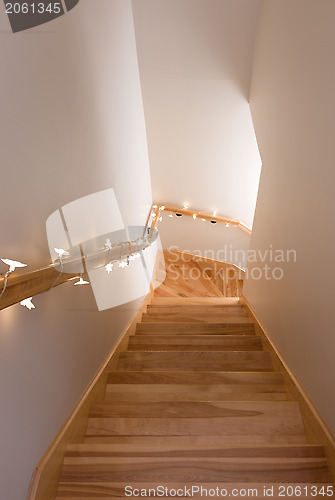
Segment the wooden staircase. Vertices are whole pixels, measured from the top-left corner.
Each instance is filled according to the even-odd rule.
[[[57,494],[57,500],[125,498],[125,486],[148,489],[163,485],[170,488],[180,488],[201,485],[206,488],[256,488],[260,498],[265,487],[299,484],[306,489],[303,495],[287,495],[296,498],[326,498],[310,487],[326,488],[331,482],[323,445],[307,444],[305,432],[298,402],[287,399],[287,393],[282,374],[273,370],[270,353],[263,350],[262,339],[255,332],[254,325],[239,300],[222,298],[202,299],[159,298],[155,296],[136,328],[136,333],[129,338],[128,349],[120,354],[117,369],[109,373],[104,400],[92,405],[84,442],[67,446]],[[234,497],[245,498],[245,493]],[[275,492],[272,498],[280,498]],[[200,492],[192,496],[200,497]]]

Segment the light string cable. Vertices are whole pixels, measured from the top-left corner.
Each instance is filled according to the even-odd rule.
[[[0,299],[1,299],[7,287],[7,279],[8,277],[11,273],[12,272],[8,270],[7,272],[1,275],[2,276],[4,276],[4,283],[2,291],[0,295]]]

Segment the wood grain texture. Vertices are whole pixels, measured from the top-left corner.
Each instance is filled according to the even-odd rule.
[[[8,277],[7,282],[7,286],[3,296],[0,300],[0,310],[16,304],[25,299],[48,290],[55,284],[54,286],[58,286],[70,280],[78,274],[67,274],[65,273],[61,275],[52,266],[43,269],[19,275],[14,274]],[[0,278],[0,293],[3,288],[3,278]],[[57,283],[55,282],[58,277]]]
[[[260,458],[248,457],[244,459],[240,457],[236,458],[232,457],[227,458],[215,457],[215,459],[204,457],[199,458],[189,457],[185,458],[179,457],[157,457],[153,458],[147,457],[115,457],[106,455],[102,457],[83,456],[77,457],[65,457],[61,480],[63,482],[81,481],[98,482],[121,482],[130,483],[135,481],[144,483],[151,482],[163,483],[170,482],[191,483],[195,480],[205,483],[212,482],[225,482],[230,483],[240,481],[247,483],[256,481],[262,476],[264,482],[291,483],[299,481],[307,482],[328,483],[330,479],[326,459],[322,458],[276,458],[272,457]]]
[[[189,371],[249,371],[272,371],[271,357],[267,352],[245,352],[241,351],[235,352],[186,352],[172,351],[170,352],[124,352],[120,354],[118,365],[118,370],[122,370],[129,371],[134,370],[157,371],[162,370],[166,371],[171,370],[176,371],[180,370]]]
[[[248,315],[243,313],[218,313],[209,315],[205,312],[200,311],[196,313],[178,313],[164,314],[144,313],[142,316],[142,323],[151,322],[173,323],[176,322],[185,322],[218,323],[222,322],[227,323],[251,323],[250,319]]]
[[[108,377],[107,384],[175,384],[192,384],[220,385],[224,387],[227,385],[253,385],[257,384],[272,385],[277,384],[282,385],[284,381],[282,373],[278,372],[218,372],[210,371],[206,372],[174,371],[153,371],[149,372],[137,371],[112,371]]]
[[[136,402],[161,402],[222,401],[263,401],[268,400],[272,401],[281,400],[286,400],[286,395],[285,386],[278,384],[268,385],[264,384],[246,385],[237,384],[231,385],[211,385],[205,384],[201,385],[179,384],[107,384],[105,396],[105,401],[110,401],[117,402],[121,401]]]
[[[166,267],[166,277],[162,285],[157,288],[155,295],[156,298],[192,298],[197,297],[216,298],[239,297],[242,292],[244,273],[241,269],[234,265],[211,259],[204,258],[190,253],[173,250],[173,251],[164,250],[164,255]]]
[[[248,351],[257,351],[262,350],[262,344],[261,337],[257,336],[237,335],[229,335],[220,337],[207,335],[195,335],[181,336],[161,335],[157,337],[153,335],[139,336],[136,335],[129,338],[128,351],[204,351],[230,350],[237,351],[245,350]]]
[[[196,334],[207,335],[205,334],[214,335],[228,335],[237,334],[250,335],[255,334],[254,323],[241,323],[237,322],[233,323],[228,322],[222,323],[209,323],[181,322],[171,322],[167,323],[156,322],[148,323],[138,323],[136,329],[136,335],[154,334],[157,336],[161,334],[182,335],[189,334],[193,335]]]

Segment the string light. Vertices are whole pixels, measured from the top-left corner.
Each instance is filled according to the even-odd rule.
[[[183,210],[187,210],[189,208],[188,205],[184,205],[182,209]]]
[[[4,283],[3,288],[0,294],[0,299],[1,299],[6,289],[7,285],[7,279],[10,274],[14,271],[16,267],[25,267],[28,265],[19,261],[15,261],[10,259],[1,259],[2,261],[3,262],[9,266],[9,267],[8,271],[4,274]]]
[[[159,217],[158,220],[160,223],[162,221],[162,217]]]
[[[128,262],[122,261],[120,262],[119,263],[119,268],[123,268],[127,267],[128,264],[126,263]]]
[[[107,239],[105,244],[105,248],[109,250],[113,249],[112,248],[112,244],[110,240],[111,239]]]
[[[105,269],[109,275],[110,272],[112,272],[113,266],[112,262],[110,262],[105,265]]]
[[[9,271],[7,272],[12,273],[15,269],[17,267],[25,267],[28,265],[21,262],[17,261],[16,261],[9,259],[1,259],[2,261],[3,262],[9,266]]]
[[[35,305],[32,302],[32,297],[25,299],[20,302],[20,306],[21,305],[29,309],[29,310],[34,309],[35,309]]]
[[[207,220],[203,218],[202,217],[202,221],[205,222]]]
[[[173,218],[173,215],[171,214],[168,215],[170,216],[168,217]]]
[[[89,281],[85,281],[82,277],[80,277],[79,281],[73,284],[76,285],[84,285],[89,284]]]
[[[213,213],[214,218],[215,217],[217,212],[215,210]]]
[[[198,218],[197,217],[196,213],[195,215],[194,213],[192,217],[194,218],[192,219],[194,219]]]
[[[230,227],[230,223],[226,223],[225,226],[226,227]]]
[[[58,254],[59,258],[61,258],[65,255],[69,255],[71,254],[67,251],[63,249],[59,248],[54,248],[55,252]]]
[[[157,207],[157,205],[153,205],[152,209],[153,208],[156,209]]]

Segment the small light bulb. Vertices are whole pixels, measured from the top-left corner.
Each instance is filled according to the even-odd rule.
[[[230,224],[228,223],[225,224],[226,227],[230,227]]]
[[[157,205],[153,205],[152,209],[153,208],[156,209],[157,207]]]
[[[215,217],[217,212],[215,210],[213,213],[214,218]]]
[[[173,218],[173,215],[171,214],[168,215],[170,216],[168,217]]]
[[[161,211],[164,211],[165,210],[165,206],[163,204],[160,208]]]
[[[189,206],[187,205],[185,205],[184,204],[183,209],[185,209],[185,210],[189,208]]]
[[[158,220],[160,223],[162,221],[162,217],[159,217]]]
[[[193,214],[193,219],[196,219],[197,217],[197,215],[195,214]]]
[[[203,218],[202,217],[202,221],[206,222],[205,221],[207,220]]]
[[[119,264],[119,268],[123,268],[127,267],[127,262],[123,261],[122,260]]]
[[[35,305],[32,302],[32,297],[25,299],[20,302],[21,305],[29,309],[29,310],[34,309],[35,309]]]

